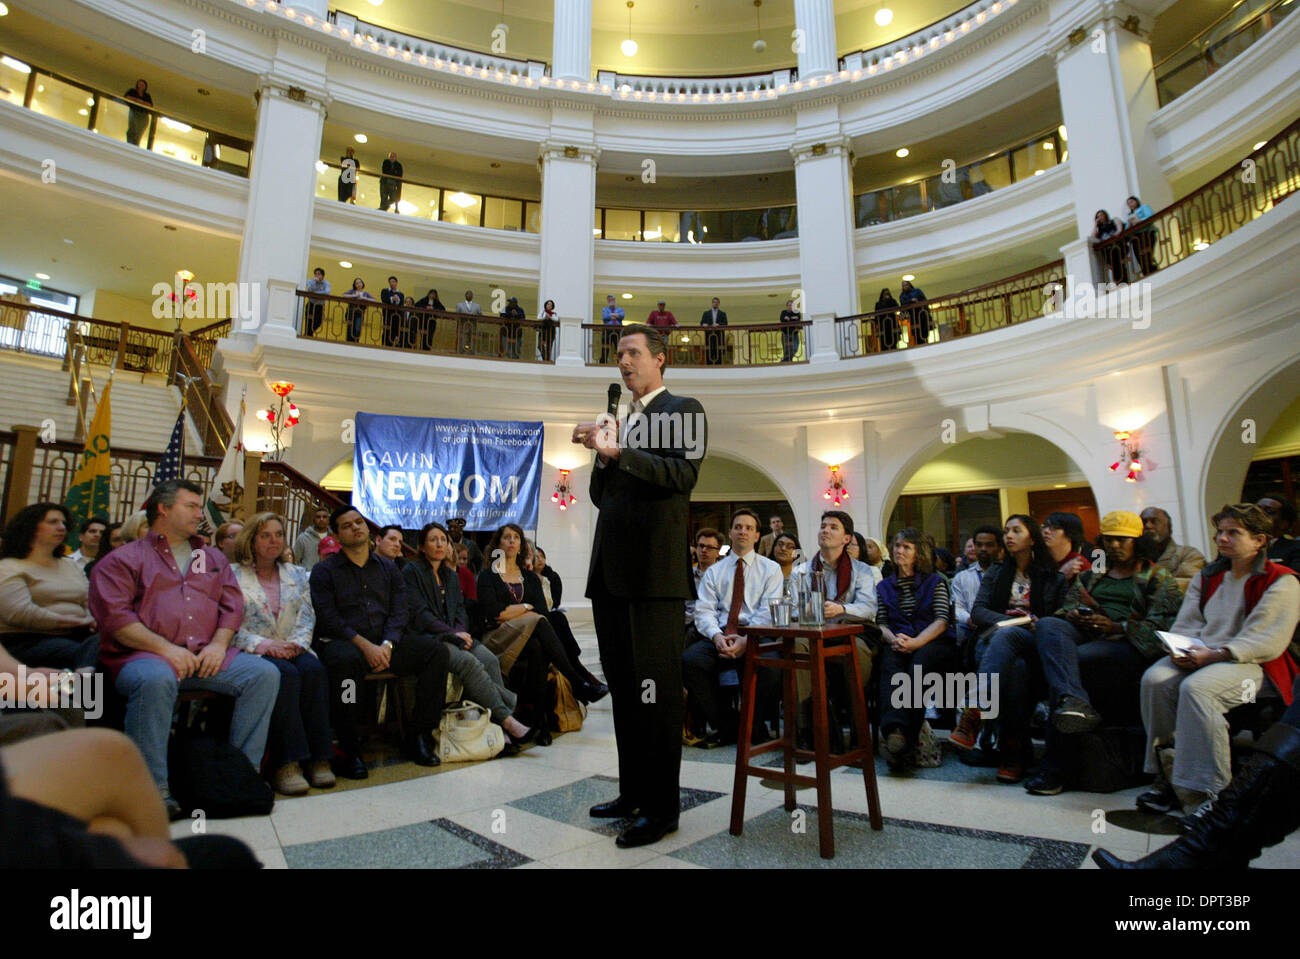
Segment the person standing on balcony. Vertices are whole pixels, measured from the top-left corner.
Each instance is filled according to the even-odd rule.
[[[617,305],[613,294],[608,294],[606,305],[602,311],[602,324],[611,327],[618,327],[623,324],[625,317],[625,311]],[[610,330],[602,333],[602,347],[600,359],[600,364],[608,363],[611,350],[615,350],[619,337],[617,330]]]
[[[899,336],[897,309],[899,305],[888,288],[883,288],[878,299],[875,304],[874,311],[878,314],[875,318],[876,329],[880,351],[892,350],[896,348]]]
[[[924,304],[927,298],[923,291],[913,286],[909,280],[903,280],[900,294],[900,306],[904,308],[902,315],[909,325],[909,345],[914,346],[927,344],[931,330],[931,314]]]
[[[1094,218],[1094,229],[1089,238],[1091,243],[1095,247],[1119,232],[1122,224],[1111,218],[1106,210],[1102,209],[1097,211]],[[1122,260],[1122,253],[1118,245],[1112,245],[1104,251],[1103,263],[1104,269],[1109,270],[1109,278],[1116,282],[1125,279]]]
[[[421,324],[419,339],[421,349],[426,352],[431,352],[438,319],[431,314],[416,314],[416,322]],[[415,307],[420,310],[433,310],[446,312],[446,308],[440,300],[437,289],[430,289],[426,296],[415,302]]]
[[[304,329],[303,333],[307,336],[313,336],[322,325],[324,304],[320,300],[309,299],[306,304]],[[330,295],[330,284],[325,278],[325,271],[320,267],[314,269],[312,279],[307,281],[306,290],[309,294]]]
[[[356,158],[354,148],[347,147],[344,156],[340,158],[340,173],[338,179],[338,202],[355,203],[357,179],[359,172],[359,163]]]
[[[472,353],[474,348],[474,341],[477,329],[476,322],[472,320],[464,320],[459,323],[460,329],[461,351],[467,353]],[[471,316],[482,315],[482,309],[480,304],[474,301],[474,294],[472,290],[466,290],[464,300],[459,303],[456,308],[457,313]]]
[[[782,363],[792,362],[799,349],[800,333],[802,318],[801,313],[793,310],[793,300],[787,300],[785,306],[780,315],[780,322],[783,326],[781,337],[783,347]]]
[[[724,358],[725,334],[717,331],[711,331],[706,334],[706,365],[721,365]],[[728,325],[726,312],[720,309],[720,303],[719,298],[713,297],[710,308],[702,313],[701,326],[719,327]]]
[[[129,110],[127,138],[127,142],[139,146],[144,135],[148,129],[151,115],[149,110],[131,106]],[[148,85],[144,79],[138,79],[133,87],[125,92],[124,98],[152,107],[153,101],[147,89]]]
[[[1130,246],[1138,263],[1142,275],[1146,276],[1158,271],[1154,259],[1154,247],[1158,239],[1155,225],[1152,223],[1137,230],[1130,241]],[[1126,229],[1132,230],[1140,223],[1154,216],[1154,212],[1150,206],[1141,202],[1137,196],[1129,196],[1126,202],[1130,215],[1126,223]]]
[[[399,309],[384,309],[383,345],[389,347],[396,347],[403,345],[403,312]],[[405,296],[398,288],[398,280],[396,276],[388,276],[388,287],[381,292],[381,300],[385,305],[401,307],[405,304]]]
[[[347,342],[354,343],[359,341],[364,320],[366,306],[360,303],[348,310]],[[347,291],[343,296],[354,299],[374,301],[374,297],[365,289],[365,282],[358,276],[353,282],[351,290]]]
[[[395,152],[390,151],[387,157],[382,163],[380,185],[380,196],[379,209],[386,211],[391,208],[395,212],[401,212],[398,208],[401,198],[403,167],[401,163],[397,160]]]
[[[553,300],[547,299],[538,315],[538,320],[543,321],[538,333],[538,359],[541,363],[550,361],[559,324],[559,319]]]
[[[657,308],[651,311],[647,319],[647,325],[658,328],[672,328],[678,325],[674,315],[671,311],[666,310],[666,302],[663,298],[657,301]]]
[[[501,325],[500,336],[500,352],[507,358],[519,359],[522,341],[522,328],[518,323],[508,322]],[[512,320],[522,320],[527,318],[523,309],[519,306],[517,298],[512,296],[508,299],[506,309],[500,314],[503,319]]]

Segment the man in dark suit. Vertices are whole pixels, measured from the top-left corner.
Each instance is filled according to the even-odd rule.
[[[689,500],[706,447],[706,421],[702,406],[693,398],[672,396],[662,385],[668,347],[660,331],[640,324],[626,327],[618,343],[618,364],[624,383],[633,394],[625,436],[599,422],[575,426],[573,441],[597,452],[590,485],[591,502],[599,509],[586,594],[590,599],[605,678],[611,690],[619,762],[620,796],[590,809],[594,818],[637,818],[616,840],[624,848],[654,843],[677,828],[683,711],[682,685],[683,619],[685,601],[695,596],[687,546]]]
[[[397,160],[395,152],[390,151],[381,168],[379,209],[386,211],[391,208],[395,212],[401,212],[396,208],[401,198],[403,170],[403,165]]]
[[[400,346],[403,341],[404,314],[401,310],[384,309],[384,320],[383,346]],[[398,280],[396,276],[389,276],[388,281],[388,287],[381,292],[381,299],[386,305],[395,306],[402,306],[405,302],[405,296],[398,288]]]
[[[718,331],[711,331],[706,334],[706,365],[719,365],[724,362],[725,333]],[[710,309],[703,312],[701,319],[701,326],[717,327],[728,325],[726,312],[719,309],[719,299],[714,296]]]

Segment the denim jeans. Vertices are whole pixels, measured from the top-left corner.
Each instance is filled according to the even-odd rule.
[[[927,674],[936,673],[943,675],[953,668],[956,660],[956,644],[950,636],[944,634],[912,653],[898,652],[887,644],[882,649],[880,659],[879,697],[881,713],[879,727],[882,734],[896,728],[903,732],[910,746],[915,746],[925,717],[926,708],[914,704],[922,701],[922,690],[914,690],[907,686],[896,686],[892,678],[899,673],[907,675],[910,684],[914,666],[920,666],[923,679]],[[902,705],[894,705],[894,698],[897,694]]]
[[[178,693],[182,691],[204,690],[236,697],[230,732],[231,743],[247,757],[255,769],[260,769],[279,685],[279,671],[261,657],[240,652],[232,661],[229,667],[206,679],[192,677],[179,682],[173,667],[160,657],[150,655],[128,662],[117,675],[116,688],[127,700],[124,730],[138,746],[155,781],[164,792],[168,791],[167,745]]]
[[[325,761],[332,757],[332,737],[329,722],[327,672],[320,660],[310,651],[304,651],[291,660],[268,657],[263,660],[277,669],[280,677],[280,684],[273,711],[268,740],[269,748],[268,767],[272,772],[288,762]]]
[[[1002,741],[1017,740],[1023,742],[1028,733],[1029,720],[1034,706],[1033,691],[1035,680],[1040,673],[1035,631],[1022,627],[1010,627],[996,630],[987,642],[979,660],[979,672],[990,677],[997,676],[999,695],[999,725]]]

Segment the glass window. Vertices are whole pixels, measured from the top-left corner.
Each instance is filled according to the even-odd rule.
[[[879,190],[859,195],[855,199],[855,223],[858,228],[875,225],[890,221],[892,214],[887,190]]]
[[[180,120],[160,115],[156,128],[153,151],[181,161],[201,166],[205,161],[206,132]]]
[[[251,156],[249,152],[241,147],[226,143],[214,142],[214,136],[209,134],[208,152],[205,158],[205,165],[241,176],[247,176],[251,162]]]
[[[23,105],[26,90],[32,67],[23,62],[7,56],[0,60],[0,98],[19,106]]]
[[[1013,173],[1015,182],[1020,182],[1035,175],[1041,175],[1051,164],[1048,158],[1049,151],[1044,151],[1041,147],[1041,141],[1036,141],[1028,145],[1018,148],[1012,152]]]
[[[355,201],[357,205],[367,205],[378,208],[379,200],[378,178],[374,173],[358,172],[356,179],[356,186]]]
[[[1010,169],[1005,155],[998,155],[969,165],[970,177],[973,196],[978,196],[1011,185]]]
[[[95,132],[120,141],[125,141],[127,137],[130,110],[125,103],[106,97],[99,97],[99,109],[96,120]]]
[[[639,210],[605,209],[605,229],[604,238],[610,240],[635,240],[640,238],[641,222],[641,214]]]
[[[469,194],[463,191],[444,191],[443,196],[444,207],[442,211],[442,221],[447,222],[476,226],[480,225],[480,212],[484,198],[478,195]]]
[[[654,242],[681,242],[680,226],[681,222],[679,214],[674,212],[656,211],[645,211],[645,219],[644,240]]]
[[[485,202],[484,227],[519,232],[523,209],[523,201],[496,197],[487,197]]]
[[[593,235],[597,238],[603,238],[602,228],[602,224],[604,212],[603,208],[596,208],[594,212],[593,231]]]
[[[90,112],[94,102],[94,95],[79,87],[43,74],[38,74],[36,87],[30,107],[36,112],[88,129]]]
[[[525,232],[535,234],[540,234],[540,203],[535,201],[525,201]]]
[[[922,186],[920,181],[902,185],[893,188],[893,196],[895,216],[900,218],[916,215],[925,211],[922,199]]]

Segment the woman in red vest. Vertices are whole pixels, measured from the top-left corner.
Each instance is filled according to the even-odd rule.
[[[1229,729],[1223,717],[1235,705],[1254,700],[1266,679],[1289,706],[1297,667],[1287,651],[1300,617],[1300,583],[1295,572],[1268,560],[1267,551],[1271,520],[1257,505],[1225,505],[1213,518],[1219,559],[1203,568],[1189,586],[1171,633],[1199,641],[1179,654],[1163,657],[1148,668],[1141,681],[1141,710],[1147,734],[1146,771],[1158,775],[1152,789],[1138,797],[1138,807],[1149,812],[1169,812],[1181,807],[1196,816],[1204,814],[1231,779]],[[1166,781],[1155,747],[1173,742],[1176,750],[1171,776]]]

